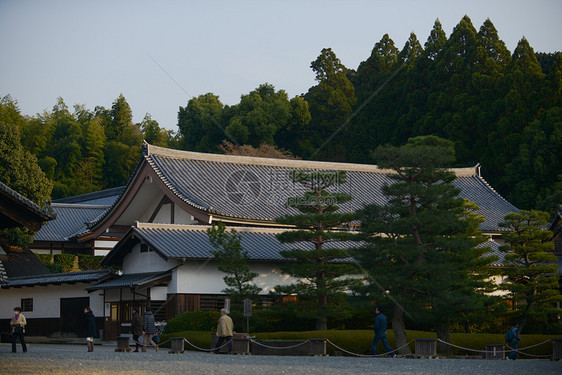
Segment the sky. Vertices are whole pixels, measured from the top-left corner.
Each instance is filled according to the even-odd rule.
[[[177,112],[191,98],[211,92],[218,96],[223,104],[234,105],[246,94],[266,82],[286,91],[290,98],[304,93],[316,83],[310,65],[324,48],[331,48],[347,68],[354,69],[369,56],[374,45],[387,33],[400,50],[412,31],[424,45],[435,21],[439,19],[448,37],[464,15],[468,15],[477,31],[488,17],[511,53],[524,36],[537,53],[562,51],[562,1],[558,0],[449,0],[339,1],[323,0],[249,1],[217,1],[69,0],[0,0],[0,98],[8,94],[17,102],[22,113],[32,116],[52,108],[60,96],[70,108],[79,103],[92,110],[97,106],[109,107],[122,92],[133,111],[134,122],[141,122],[147,112],[165,129],[177,130]]]

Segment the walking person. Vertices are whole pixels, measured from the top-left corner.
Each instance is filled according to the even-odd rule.
[[[17,338],[19,337],[23,353],[27,352],[27,348],[24,337],[25,329],[26,324],[27,324],[25,316],[20,312],[22,311],[20,307],[14,307],[14,315],[10,322],[12,339],[12,352],[15,353],[16,349]]]
[[[509,360],[516,360],[517,356],[517,348],[518,344],[521,340],[518,329],[519,324],[516,320],[512,326],[506,334],[506,342],[507,340],[509,346],[512,350],[508,357]]]
[[[382,312],[380,307],[376,307],[375,312],[374,329],[375,335],[372,342],[371,349],[371,354],[376,356],[376,347],[379,340],[381,340],[385,349],[390,355],[392,358],[396,358],[396,355],[388,344],[387,341],[386,331],[387,329],[387,318]]]
[[[144,331],[143,330],[144,338],[144,345],[142,351],[146,353],[146,348],[149,344],[153,346],[158,353],[158,345],[155,344],[152,338],[156,332],[155,319],[150,307],[147,307],[144,317],[144,325],[143,323]]]
[[[85,329],[86,341],[89,353],[94,351],[94,338],[96,335],[96,319],[90,307],[86,307],[84,310],[85,318]]]
[[[139,308],[138,307],[134,307],[133,309],[133,313],[131,327],[131,332],[133,336],[133,340],[135,343],[135,348],[134,352],[139,352],[139,346],[141,345],[139,342],[139,337],[143,335],[143,327],[144,329],[143,319],[139,312]]]
[[[231,318],[227,314],[227,310],[223,308],[220,312],[221,316],[219,319],[216,334],[218,338],[217,344],[216,342],[214,353],[219,353],[219,348],[223,345],[225,341],[228,342],[228,353],[231,354],[232,350],[233,322]]]

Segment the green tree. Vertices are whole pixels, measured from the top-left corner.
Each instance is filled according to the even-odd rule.
[[[361,289],[382,302],[393,304],[392,324],[398,347],[406,344],[404,312],[411,318],[434,326],[439,339],[450,343],[450,323],[461,314],[483,309],[490,302],[483,293],[491,290],[492,284],[484,280],[490,275],[487,268],[492,259],[480,256],[487,250],[475,248],[483,239],[478,230],[482,218],[474,213],[475,207],[458,196],[460,190],[453,185],[455,174],[446,169],[454,160],[454,147],[452,142],[432,136],[411,138],[403,147],[386,146],[377,148],[374,156],[380,167],[391,169],[396,173],[390,176],[394,183],[383,186],[383,193],[388,200],[386,204],[374,204],[365,207],[360,214],[362,237],[369,244],[357,252],[357,259],[369,275],[366,286]],[[450,355],[450,346],[440,346],[440,352]]]
[[[24,121],[15,102],[9,97],[4,97],[0,102],[0,181],[11,188],[42,207],[50,200],[52,185],[38,165],[36,157],[24,149],[21,142],[19,125]],[[0,244],[27,247],[33,240],[32,233],[26,229],[15,228],[0,231]]]
[[[167,142],[169,137],[168,133],[165,129],[160,127],[157,121],[152,119],[150,114],[148,112],[143,119],[139,126],[142,131],[145,140],[150,144],[163,147],[167,147],[168,146]]]
[[[328,142],[338,130],[338,139],[345,139],[347,132],[347,128],[342,126],[348,121],[356,101],[355,88],[347,76],[348,71],[330,48],[324,48],[317,59],[311,63],[311,67],[315,73],[318,85],[310,88],[305,98],[309,105],[311,117],[310,127],[312,130],[310,140],[310,148],[296,153],[306,157],[318,154],[319,159],[328,160],[344,160],[346,151],[344,142]]]
[[[254,147],[258,147],[264,143],[275,145],[274,138],[276,134],[282,127],[286,126],[291,117],[291,106],[286,92],[283,90],[276,91],[273,85],[266,83],[261,85],[247,95],[242,95],[241,100],[239,104],[230,109],[231,114],[226,131],[229,134],[241,144],[249,144]]]
[[[222,292],[232,297],[234,301],[241,301],[247,298],[254,299],[261,290],[258,286],[251,283],[254,278],[258,276],[258,273],[252,272],[248,265],[249,257],[248,252],[244,250],[241,244],[241,235],[234,229],[230,230],[228,234],[224,223],[218,221],[218,224],[213,226],[207,230],[210,242],[215,249],[211,252],[219,262],[218,269],[226,274],[223,279],[225,283],[228,287],[222,290]]]
[[[185,107],[180,106],[178,114],[178,123],[179,133],[181,136],[180,147],[185,150],[216,153],[216,148],[227,136],[224,131],[223,114],[224,105],[220,102],[219,97],[211,93],[207,93],[198,97],[191,98]]]
[[[514,303],[515,312],[520,316],[519,323],[519,328],[522,332],[526,322],[530,317],[544,316],[548,314],[562,314],[562,309],[555,307],[557,302],[562,301],[562,297],[559,292],[557,257],[553,254],[554,245],[551,231],[543,229],[548,222],[549,214],[545,212],[533,210],[524,210],[518,213],[510,213],[504,217],[504,221],[499,225],[509,230],[502,236],[506,244],[500,249],[506,253],[503,273],[508,277],[508,282],[502,285],[509,293],[509,297]]]
[[[355,285],[358,281],[347,276],[358,273],[357,267],[344,260],[349,258],[349,251],[332,245],[339,241],[352,238],[352,234],[335,230],[342,224],[352,222],[354,213],[339,213],[339,204],[349,201],[352,196],[338,191],[338,187],[346,181],[345,171],[316,171],[310,172],[295,170],[290,174],[293,183],[303,186],[306,190],[305,195],[288,198],[286,205],[299,211],[300,214],[284,216],[276,219],[278,223],[295,226],[297,230],[286,231],[276,236],[283,243],[305,242],[314,245],[314,250],[293,249],[281,251],[281,255],[291,261],[281,267],[281,271],[299,280],[294,284],[282,286],[275,286],[276,293],[289,294],[296,293],[300,299],[316,299],[316,305],[313,309],[316,317],[316,330],[326,330],[329,317],[341,314],[336,304],[350,286]]]

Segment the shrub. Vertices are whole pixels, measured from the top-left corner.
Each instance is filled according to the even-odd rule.
[[[63,269],[61,265],[53,263],[47,263],[49,264],[45,264],[45,265],[50,272],[53,273],[62,273],[63,271]]]
[[[75,255],[71,254],[55,254],[54,257],[54,263],[60,265],[62,268],[63,272],[69,272],[72,270],[74,263],[75,259]]]
[[[83,254],[79,254],[81,255],[78,255],[78,264],[80,269],[84,271],[87,270],[94,270],[101,269],[101,261],[103,258],[103,256],[96,256]]]
[[[36,254],[37,258],[45,265],[47,265],[51,264],[53,258],[51,254]]]
[[[165,328],[165,333],[169,333],[183,331],[202,331],[211,332],[216,330],[218,319],[220,317],[220,313],[215,311],[193,311],[180,314],[169,320]]]

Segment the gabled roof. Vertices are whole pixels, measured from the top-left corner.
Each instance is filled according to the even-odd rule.
[[[150,145],[145,143],[143,159],[129,183],[124,193],[107,215],[92,225],[93,230],[104,230],[104,221],[111,222],[110,218],[124,208],[126,199],[130,200],[144,180],[155,178],[166,192],[175,202],[205,215],[210,220],[219,220],[242,224],[275,225],[274,219],[279,216],[296,214],[297,210],[284,206],[287,198],[300,195],[305,191],[300,185],[292,183],[290,179],[290,170],[315,171],[346,171],[347,181],[339,186],[338,190],[349,194],[354,198],[340,206],[340,212],[351,212],[373,203],[384,204],[386,200],[381,191],[382,187],[393,182],[390,176],[395,172],[370,165],[277,159],[209,154],[174,150]],[[519,211],[489,186],[479,173],[479,165],[471,168],[463,168],[453,169],[458,178],[454,183],[461,191],[460,195],[477,204],[480,208],[479,213],[485,217],[485,222],[480,225],[483,231],[499,231],[504,230],[497,225],[507,213]],[[139,173],[144,170],[146,174]]]
[[[2,288],[33,286],[42,286],[51,284],[55,285],[66,284],[85,283],[89,283],[102,280],[108,277],[112,274],[111,270],[97,270],[63,273],[53,273],[8,279],[2,286]]]
[[[181,225],[137,223],[124,237],[106,256],[102,261],[102,265],[119,265],[123,259],[132,249],[139,242],[147,245],[165,259],[180,259],[205,260],[214,258],[211,252],[213,248],[208,237],[207,230],[211,226],[203,225]],[[311,250],[315,247],[309,242],[299,242],[287,244],[280,243],[275,236],[288,229],[270,228],[244,227],[230,228],[227,229],[235,229],[241,236],[241,245],[252,261],[283,261],[287,260],[280,254],[281,250],[297,249]],[[361,247],[361,242],[343,241],[334,241],[333,243],[325,244],[324,248],[337,248],[341,249]]]
[[[33,202],[4,184],[0,182],[0,228],[26,227],[32,230],[37,231],[45,221],[52,220],[55,216],[47,208],[43,209]]]
[[[56,219],[45,224],[34,236],[34,241],[67,241],[88,231],[87,224],[103,215],[110,207],[106,205],[63,204],[61,203],[53,203],[52,208],[56,214]]]

